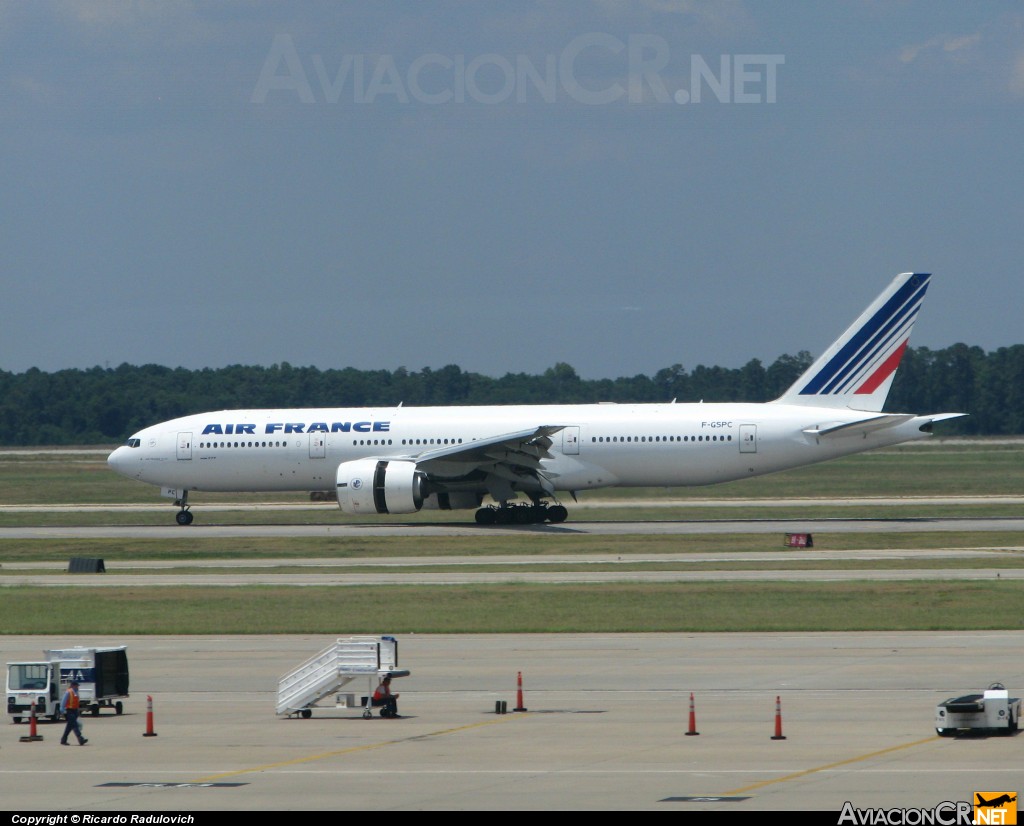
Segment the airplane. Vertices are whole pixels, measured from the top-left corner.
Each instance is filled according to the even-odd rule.
[[[928,273],[903,273],[897,276],[852,324],[779,399],[765,403],[675,403],[411,407],[224,410],[185,416],[142,429],[109,455],[108,466],[121,475],[160,487],[163,495],[175,500],[177,524],[191,525],[190,492],[336,491],[338,507],[346,514],[408,514],[427,509],[474,509],[477,524],[561,523],[569,514],[557,495],[610,487],[662,487],[706,485],[752,477],[928,437],[935,423],[965,415],[957,412],[925,415],[881,412],[931,279]]]
[[[985,800],[981,793],[975,792],[977,800],[976,807],[991,807],[996,808],[1004,806],[1008,803],[1012,803],[1017,800],[1017,796],[1005,793],[989,801]]]

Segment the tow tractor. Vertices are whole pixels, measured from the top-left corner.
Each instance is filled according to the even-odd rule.
[[[1021,712],[1021,698],[1010,698],[1007,688],[1002,683],[993,683],[981,694],[970,694],[948,699],[938,704],[935,713],[935,726],[937,734],[944,737],[951,737],[963,730],[978,730],[999,731],[1005,734],[1010,734],[1017,731]]]
[[[118,716],[123,712],[122,698],[128,698],[129,676],[126,646],[108,648],[88,648],[82,647],[43,650],[44,661],[7,663],[7,712],[15,724],[30,716],[33,704],[38,718],[46,717],[55,722],[61,718],[60,704],[62,696],[71,680],[80,682],[81,713],[89,711],[94,715],[99,714],[101,708],[112,708]]]

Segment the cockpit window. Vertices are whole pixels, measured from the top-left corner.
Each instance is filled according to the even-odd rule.
[[[127,446],[131,448],[137,448],[141,446],[141,439],[137,438],[130,438],[127,442]]]

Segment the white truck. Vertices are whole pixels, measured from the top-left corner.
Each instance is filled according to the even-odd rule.
[[[72,679],[78,681],[81,712],[97,715],[102,707],[111,708],[119,715],[123,712],[122,699],[129,697],[129,673],[126,646],[105,648],[76,648],[43,650],[43,661],[8,662],[6,684],[7,712],[15,724],[29,718],[33,702],[37,718],[48,718],[52,721],[60,720],[60,700]]]
[[[1000,683],[993,683],[981,694],[970,694],[948,699],[938,704],[935,711],[935,726],[937,734],[944,737],[952,737],[962,730],[976,730],[999,731],[1007,735],[1017,731],[1021,712],[1021,699],[1010,697],[1007,689]]]

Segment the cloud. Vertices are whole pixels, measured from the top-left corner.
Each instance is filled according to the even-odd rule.
[[[969,48],[977,44],[981,39],[981,33],[975,33],[975,34],[952,38],[943,43],[943,49],[948,52],[959,51],[963,49]]]
[[[966,53],[981,41],[981,32],[972,34],[957,36],[944,35],[932,38],[922,43],[905,46],[900,52],[900,60],[904,63],[911,63],[918,59],[923,53],[938,50],[944,52],[951,58],[958,61],[967,58]]]
[[[1007,92],[1015,98],[1024,98],[1024,51],[1020,47],[1020,35],[1024,27],[1024,17],[1002,18],[998,24],[990,24],[974,34],[936,36],[920,43],[905,45],[899,53],[899,61],[906,65],[918,63],[935,70],[942,66],[969,67],[970,73],[963,76],[971,81],[973,91],[979,93],[986,88],[989,94],[1004,96]]]

